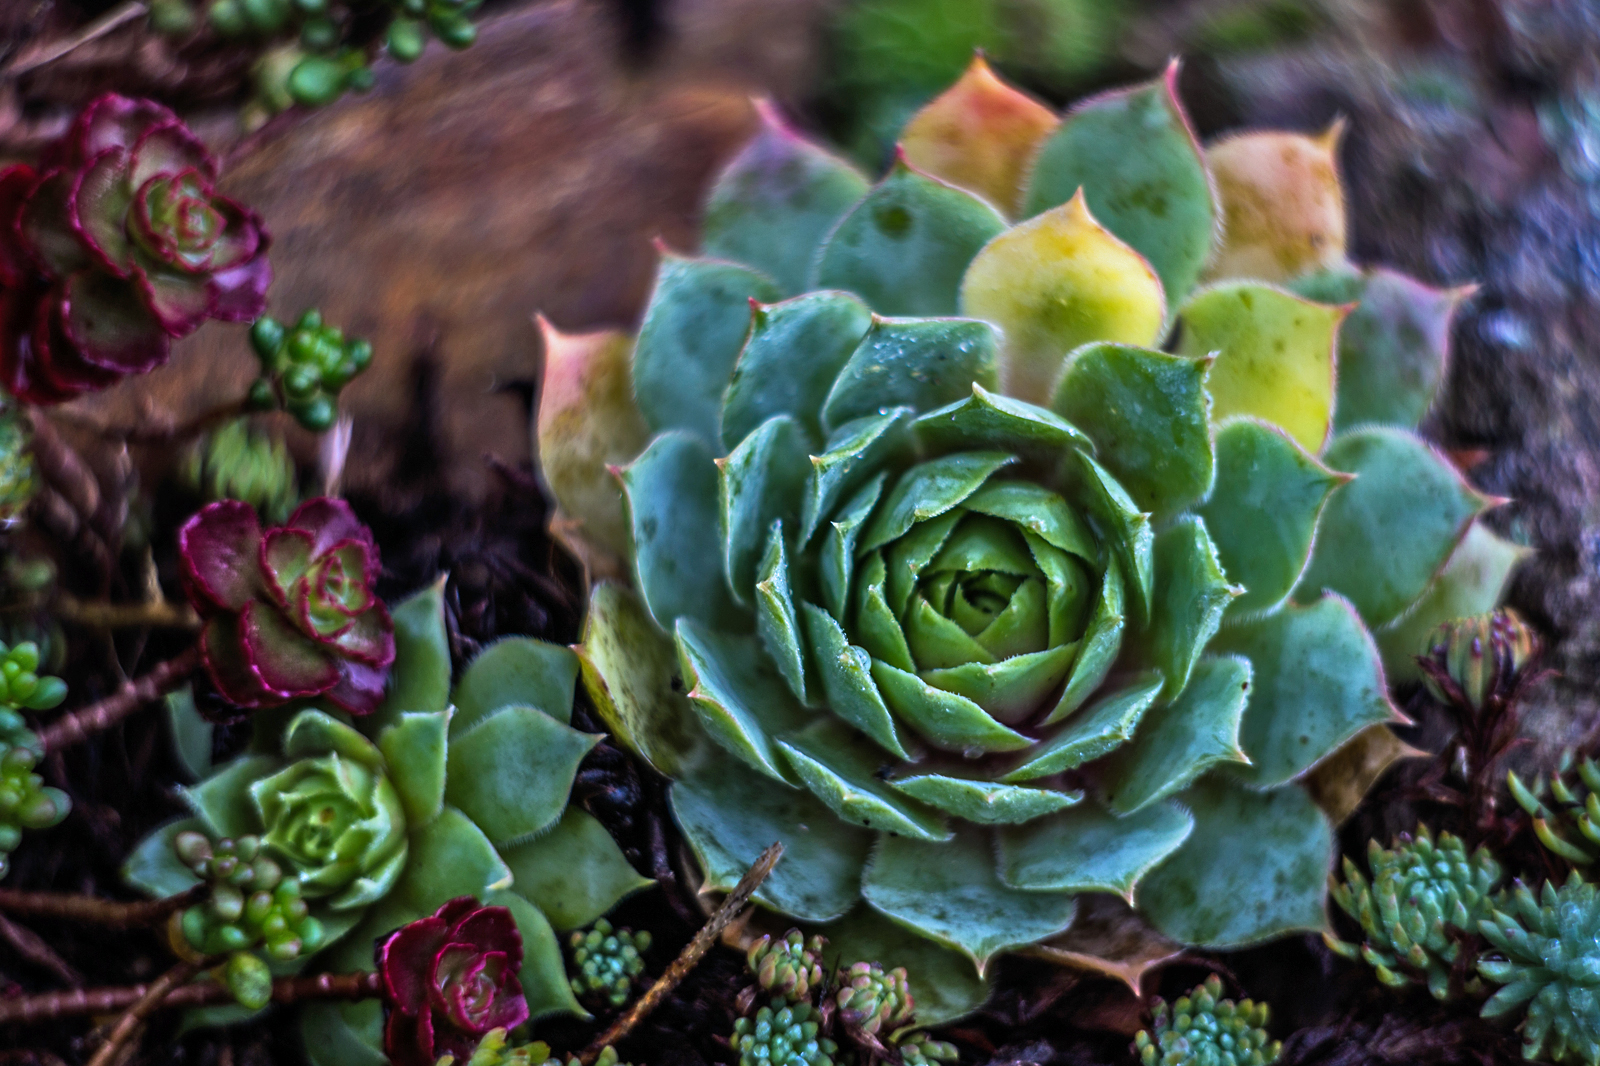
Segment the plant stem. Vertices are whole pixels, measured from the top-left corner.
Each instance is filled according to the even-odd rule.
[[[88,1062],[88,1066],[106,1066],[115,1061],[121,1048],[132,1036],[143,1020],[160,1008],[173,990],[178,986],[187,982],[202,967],[198,961],[183,961],[174,966],[146,988],[143,994],[129,1006],[117,1020],[107,1037]]]
[[[99,600],[82,600],[65,592],[57,594],[52,606],[55,614],[64,621],[94,628],[109,629],[144,627],[185,629],[194,630],[200,628],[201,620],[189,605],[163,600],[140,603],[115,603]]]
[[[130,986],[54,992],[0,1000],[0,1025],[29,1024],[69,1017],[109,1013],[137,1003],[155,986]],[[275,1002],[286,1003],[316,999],[358,1000],[382,995],[381,976],[374,972],[364,971],[347,974],[323,974],[306,977],[280,978],[274,981],[272,997]],[[232,994],[224,984],[208,981],[184,984],[170,989],[161,999],[160,1006],[166,1008],[200,1007],[232,1002]]]
[[[207,891],[203,885],[188,891],[158,900],[130,902],[111,901],[92,896],[0,889],[0,912],[21,916],[55,918],[114,928],[126,928],[159,923],[172,914],[204,899]]]
[[[781,842],[776,842],[765,850],[696,935],[663,974],[638,1001],[577,1056],[583,1066],[592,1066],[606,1046],[618,1043],[645,1017],[655,1009],[688,974],[717,940],[722,932],[739,914],[782,856],[785,848]]]
[[[257,412],[251,407],[248,397],[240,397],[217,405],[182,423],[124,426],[109,425],[96,419],[62,411],[56,415],[64,421],[98,437],[133,444],[157,445],[179,443],[200,435],[222,423],[243,415]]]
[[[200,665],[200,653],[197,645],[172,659],[160,664],[138,679],[127,683],[117,692],[96,703],[64,716],[38,732],[39,743],[46,750],[58,750],[76,743],[115,724],[143,705],[164,695],[176,687]]]

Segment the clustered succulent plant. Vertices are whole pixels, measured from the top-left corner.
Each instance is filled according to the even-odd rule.
[[[1514,771],[1508,771],[1507,779],[1512,796],[1530,817],[1537,839],[1549,852],[1580,868],[1589,869],[1600,859],[1600,765],[1588,755],[1578,760],[1572,750],[1563,752],[1558,768],[1547,780],[1540,775],[1529,788]]]
[[[147,371],[167,361],[171,340],[190,334],[207,320],[250,321],[261,314],[272,272],[265,254],[270,238],[254,211],[214,191],[219,165],[187,127],[168,109],[149,101],[107,94],[88,105],[65,136],[47,152],[39,170],[22,163],[0,171],[0,382],[11,395],[30,404],[50,404],[104,388],[127,375]]]
[[[767,993],[795,1001],[811,999],[814,990],[825,988],[822,958],[825,942],[820,935],[814,934],[808,938],[797,928],[777,938],[765,934],[753,942],[747,950],[747,966],[760,988]]]
[[[547,334],[538,450],[563,514],[555,528],[613,580],[595,588],[582,646],[587,687],[612,729],[673,778],[673,811],[712,888],[728,888],[773,838],[793,849],[755,898],[798,920],[908,929],[976,962],[1067,930],[1086,891],[1131,897],[1157,931],[1184,943],[1231,947],[1321,925],[1333,830],[1301,783],[1336,754],[1372,745],[1398,716],[1385,676],[1416,676],[1411,654],[1438,620],[1492,606],[1518,553],[1474,521],[1492,503],[1414,432],[1443,375],[1449,319],[1461,295],[1347,262],[1334,134],[1243,133],[1201,150],[1168,76],[1083,102],[1062,118],[1000,81],[980,62],[908,123],[895,164],[877,185],[765,112],[763,129],[715,183],[706,207],[702,258],[665,254],[638,337]]]
[[[297,882],[309,915],[323,930],[319,947],[271,965],[280,974],[309,965],[336,973],[370,968],[374,942],[416,920],[435,918],[452,928],[471,919],[455,900],[467,896],[508,914],[520,938],[522,1017],[583,1013],[571,990],[558,934],[590,925],[626,895],[652,883],[634,871],[601,823],[567,802],[579,763],[598,739],[569,725],[579,662],[566,647],[512,637],[490,646],[468,664],[454,688],[441,582],[412,596],[393,609],[396,655],[382,704],[364,717],[319,708],[316,698],[255,716],[256,740],[250,749],[183,793],[195,816],[165,825],[138,847],[124,871],[130,883],[158,897],[182,892],[199,881],[174,848],[179,836],[193,831],[213,841],[257,838],[261,855]],[[383,1052],[384,1024],[378,1000],[315,1004],[300,1009],[307,1052],[318,1066],[371,1062]],[[510,1015],[481,1015],[473,998],[482,981],[506,972],[498,962],[455,959],[448,942],[437,954],[441,967],[415,981],[449,980],[440,989],[446,1015],[457,1007],[473,1020],[473,1040],[447,1043],[464,1061],[480,1037]],[[420,1001],[408,993],[405,1025],[421,1047]]]
[[[44,711],[60,705],[68,691],[61,678],[39,675],[39,648],[32,642],[21,642],[10,648],[0,642],[0,879],[9,872],[9,855],[19,845],[23,830],[48,828],[60,823],[71,812],[71,799],[63,790],[43,784],[43,778],[34,771],[44,753],[37,736],[29,728],[20,710]]]
[[[1265,1028],[1269,1018],[1269,1007],[1247,999],[1237,1003],[1222,997],[1221,979],[1214,974],[1170,1007],[1157,997],[1151,1030],[1142,1030],[1136,1035],[1135,1049],[1143,1066],[1267,1066],[1278,1059],[1282,1043],[1271,1040]]]
[[[758,1008],[752,1016],[736,1018],[731,1045],[738,1055],[738,1066],[834,1066],[839,1045],[821,1033],[822,1018],[816,1008],[807,1001],[792,1001],[776,996],[769,1004]]]
[[[1546,881],[1538,898],[1521,884],[1514,887],[1509,906],[1479,923],[1482,934],[1496,951],[1478,961],[1478,971],[1486,980],[1502,986],[1481,1010],[1484,1017],[1498,1017],[1525,1006],[1526,1015],[1521,1024],[1526,1059],[1546,1058],[1554,1063],[1600,1064],[1600,1003],[1595,990],[1600,983],[1600,893],[1574,873],[1560,889]]]
[[[601,918],[588,931],[574,931],[569,938],[576,975],[571,980],[572,991],[581,999],[591,997],[618,1007],[627,1001],[634,985],[644,972],[643,952],[649,949],[652,938],[648,931],[633,932],[627,929],[615,929],[607,919]]]
[[[576,1055],[563,1060],[553,1055],[548,1044],[538,1041],[517,1045],[510,1044],[507,1032],[503,1029],[495,1029],[484,1035],[470,1057],[462,1062],[460,1066],[581,1066]],[[595,1066],[619,1066],[619,1058],[614,1048],[609,1045],[603,1048],[596,1059]],[[458,1059],[453,1055],[447,1054],[438,1059],[435,1066],[456,1066]]]
[[[840,1023],[865,1035],[876,1037],[881,1032],[885,1038],[911,1021],[915,1008],[905,968],[901,967],[886,971],[881,964],[874,962],[857,962],[841,970],[833,997]]]
[[[263,531],[254,508],[239,500],[225,500],[208,505],[186,522],[178,534],[185,582],[192,604],[206,621],[200,643],[205,666],[218,691],[240,708],[259,708],[313,695],[353,714],[369,714],[382,699],[395,650],[391,615],[370,588],[380,565],[371,534],[343,500],[322,497],[302,503],[283,526]]]
[[[306,428],[320,433],[335,423],[339,391],[369,366],[373,353],[370,342],[360,338],[347,338],[341,329],[325,324],[319,311],[312,309],[305,311],[291,330],[269,316],[261,318],[251,327],[251,344],[261,364],[261,376],[251,385],[251,405],[262,411],[282,407]]]
[[[204,955],[217,955],[260,947],[275,961],[289,962],[320,947],[324,936],[320,921],[309,914],[298,875],[285,876],[282,865],[263,853],[261,837],[251,836],[213,841],[204,834],[190,830],[178,833],[173,842],[176,854],[209,888],[208,899],[183,911],[179,925],[190,947]]]
[[[190,449],[183,470],[183,479],[186,485],[209,503],[229,499],[241,501],[252,507],[269,526],[283,525],[300,500],[297,469],[282,438],[254,428],[244,419],[234,419],[204,437]]]
[[[1328,946],[1345,958],[1366,960],[1383,984],[1399,988],[1415,981],[1424,981],[1433,997],[1443,1000],[1462,990],[1452,988],[1452,974],[1462,953],[1462,939],[1476,933],[1478,925],[1504,900],[1496,891],[1502,876],[1500,866],[1483,846],[1469,855],[1461,839],[1448,832],[1440,833],[1436,844],[1427,826],[1421,826],[1414,838],[1403,834],[1388,851],[1369,841],[1368,860],[1370,882],[1348,858],[1344,861],[1345,883],[1331,879],[1331,897],[1346,913],[1359,922],[1366,939],[1360,946],[1324,933]],[[1467,991],[1476,991],[1476,982],[1469,981]]]

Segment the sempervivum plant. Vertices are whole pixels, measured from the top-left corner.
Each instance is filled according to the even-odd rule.
[[[241,500],[221,500],[202,509],[180,528],[179,542],[186,588],[193,605],[206,621],[199,644],[207,671],[223,697],[242,708],[258,708],[316,695],[353,714],[369,714],[383,698],[385,681],[395,655],[393,624],[387,609],[370,588],[380,566],[372,535],[343,500],[323,497],[307,501],[293,512],[284,526],[263,531],[254,508]]]
[[[1574,873],[1560,889],[1546,881],[1538,898],[1520,884],[1513,893],[1510,907],[1479,923],[1482,933],[1498,953],[1478,961],[1479,974],[1502,987],[1482,1008],[1483,1017],[1498,1017],[1525,1006],[1526,1015],[1521,1025],[1525,1058],[1600,1065],[1600,928],[1600,893]]]
[[[314,707],[257,715],[257,744],[184,793],[195,815],[164,826],[139,846],[124,872],[134,885],[157,896],[175,894],[195,884],[197,877],[173,844],[181,837],[194,858],[191,830],[217,840],[258,838],[262,855],[295,880],[320,933],[317,948],[273,964],[280,971],[308,967],[342,973],[371,967],[375,940],[466,895],[509,911],[523,943],[520,981],[528,1018],[561,1011],[583,1014],[568,983],[559,934],[591,924],[625,895],[651,883],[634,872],[600,822],[567,802],[578,764],[598,739],[569,725],[578,662],[568,648],[514,637],[489,647],[466,667],[453,691],[441,582],[394,608],[396,655],[383,705],[363,718]],[[309,1005],[301,1013],[308,1054],[321,1066],[382,1061],[383,1023],[378,1002]],[[475,1032],[501,1024],[497,1014]]]
[[[1502,877],[1499,865],[1482,846],[1469,855],[1460,839],[1444,831],[1435,842],[1427,827],[1422,825],[1414,839],[1403,836],[1390,851],[1381,848],[1375,840],[1369,843],[1370,882],[1348,858],[1344,861],[1345,883],[1334,883],[1331,894],[1341,908],[1360,923],[1367,940],[1360,946],[1324,934],[1328,946],[1343,957],[1368,961],[1382,984],[1400,988],[1414,980],[1424,980],[1434,997],[1443,1001],[1451,994],[1451,974],[1462,952],[1462,938],[1476,933],[1478,924],[1504,901],[1494,890]],[[1476,981],[1469,983],[1469,991],[1476,990]]]
[[[908,125],[896,163],[877,185],[773,119],[715,183],[705,213],[705,258],[665,256],[636,342],[603,333],[568,338],[550,330],[539,448],[569,536],[601,572],[627,574],[639,597],[614,584],[596,590],[582,647],[586,682],[610,725],[673,777],[674,812],[713,887],[728,887],[771,839],[794,848],[756,898],[801,921],[883,917],[984,964],[999,951],[1049,938],[1072,925],[1078,894],[1103,890],[1134,899],[1159,931],[1182,942],[1233,946],[1322,925],[1332,826],[1299,783],[1352,741],[1380,752],[1393,720],[1380,646],[1402,665],[1437,618],[1496,597],[1516,553],[1473,522],[1490,504],[1414,431],[1440,381],[1454,293],[1346,263],[1333,139],[1277,132],[1236,135],[1202,152],[1174,91],[1175,75],[1087,101],[1060,118],[997,80],[981,62]],[[669,634],[677,663],[638,650],[652,631]],[[608,465],[620,468],[621,494],[606,491]]]
[[[150,101],[106,95],[90,103],[37,169],[20,164],[0,172],[0,379],[10,393],[31,403],[52,403],[104,388],[128,374],[144,372],[166,361],[171,340],[190,334],[206,320],[248,321],[261,314],[272,275],[265,253],[270,239],[255,212],[215,192],[218,162],[171,111]]]

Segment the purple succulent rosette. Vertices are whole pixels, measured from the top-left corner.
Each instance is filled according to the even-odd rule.
[[[371,534],[342,499],[314,498],[299,506],[285,526],[263,530],[253,507],[230,499],[211,504],[192,517],[178,534],[185,580],[191,602],[206,621],[199,643],[208,672],[222,696],[241,707],[254,709],[306,697],[320,697],[355,715],[370,713],[381,701],[395,652],[392,617],[370,588],[380,562]]]
[[[129,374],[146,372],[166,361],[172,340],[190,334],[206,320],[249,321],[261,315],[272,274],[266,255],[270,238],[256,212],[216,193],[217,162],[173,112],[156,103],[107,94],[88,105],[65,136],[48,151],[39,169],[20,164],[0,171],[0,384],[27,403],[54,403],[109,386]]]
[[[481,1037],[494,1028],[512,1029],[529,1019],[529,1009],[517,976],[523,961],[523,941],[509,909],[498,906],[481,906],[475,898],[466,895],[443,904],[434,915],[412,922],[377,943],[375,959],[391,1007],[384,1033],[384,1049],[394,1066],[432,1066],[440,1055],[453,1054],[462,1062],[471,1057]]]

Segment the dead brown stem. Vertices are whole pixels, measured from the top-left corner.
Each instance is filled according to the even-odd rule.
[[[18,916],[54,918],[114,928],[125,928],[157,924],[166,920],[169,915],[204,899],[206,890],[203,885],[185,892],[158,900],[130,902],[112,901],[90,896],[8,889],[0,889],[0,912]]]
[[[0,1000],[0,1024],[30,1024],[68,1017],[101,1014],[123,1009],[140,1001],[155,986],[137,985],[46,993]],[[274,982],[272,997],[275,1002],[286,1003],[312,999],[335,999],[358,1000],[382,995],[381,976],[374,972],[364,971],[340,975],[324,974],[306,977],[280,978]],[[216,982],[206,981],[175,986],[160,1000],[163,1008],[200,1007],[232,1002],[232,996],[226,986]]]
[[[147,1017],[161,1007],[172,991],[178,986],[186,983],[202,967],[198,961],[183,961],[174,966],[145,989],[143,994],[128,1006],[116,1022],[104,1041],[88,1062],[88,1066],[108,1066],[116,1060],[119,1051]]]

